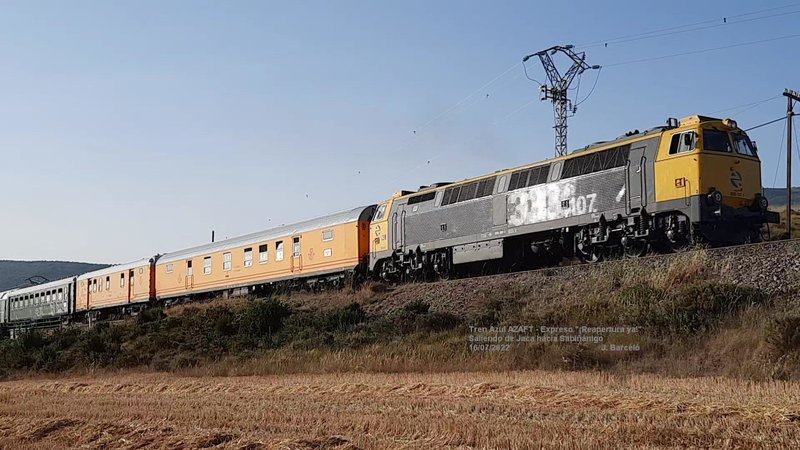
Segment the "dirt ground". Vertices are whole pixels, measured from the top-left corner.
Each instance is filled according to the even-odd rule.
[[[0,382],[0,448],[129,448],[328,449],[448,448],[794,448],[800,447],[800,384],[781,382],[758,383],[720,378],[676,379],[645,375],[621,376],[582,372],[499,372],[495,373],[289,375],[254,377],[198,378],[164,374],[134,374]]]

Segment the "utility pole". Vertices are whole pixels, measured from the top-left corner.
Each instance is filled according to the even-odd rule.
[[[550,86],[540,84],[541,100],[551,100],[553,104],[555,121],[555,156],[561,156],[567,153],[567,127],[568,111],[576,112],[577,105],[573,105],[568,96],[568,90],[575,77],[590,69],[600,69],[599,65],[590,66],[585,60],[585,52],[573,52],[574,45],[567,45],[563,46],[555,46],[523,57],[523,66],[531,57],[538,56],[545,70]],[[550,56],[562,53],[572,60],[572,65],[562,77]]]
[[[800,101],[800,94],[790,89],[785,89],[783,95],[787,97],[787,176],[787,202],[786,219],[788,238],[792,238],[791,218],[792,212],[792,171],[791,167],[792,161],[792,155],[793,115],[794,117],[793,107],[794,101]]]

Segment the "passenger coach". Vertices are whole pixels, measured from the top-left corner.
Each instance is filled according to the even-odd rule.
[[[358,208],[298,223],[204,245],[159,256],[155,266],[156,292],[157,299],[167,299],[220,291],[246,293],[252,288],[260,287],[268,289],[291,285],[317,287],[340,284],[348,277],[365,275],[369,250],[369,225],[375,205]]]
[[[21,329],[59,325],[68,318],[74,311],[74,277],[23,288],[4,293],[0,297],[5,304],[5,324],[9,327]]]
[[[84,274],[77,277],[75,311],[79,313],[84,313],[93,319],[102,315],[114,315],[133,311],[138,309],[155,298],[155,289],[154,266],[157,256],[125,264],[117,265]]]

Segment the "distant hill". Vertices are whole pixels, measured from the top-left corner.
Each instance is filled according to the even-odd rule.
[[[763,188],[764,194],[768,200],[770,206],[779,207],[784,207],[786,203],[786,188]],[[792,199],[793,207],[797,207],[800,206],[800,187],[792,187]]]
[[[26,280],[30,277],[43,277],[51,281],[65,278],[108,267],[108,265],[76,262],[52,261],[18,261],[0,260],[0,291],[4,291],[12,288],[29,286],[31,284]]]

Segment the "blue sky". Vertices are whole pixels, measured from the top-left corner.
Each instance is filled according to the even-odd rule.
[[[103,262],[122,262],[207,242],[213,228],[220,239],[383,200],[396,190],[463,178],[550,157],[553,143],[551,104],[538,101],[537,86],[522,75],[521,56],[557,44],[583,44],[787,5],[792,2],[613,2],[570,2],[368,1],[14,2],[0,2],[0,179],[3,185],[0,259],[58,259]],[[597,86],[569,123],[570,148],[664,123],[665,118],[705,114],[778,96],[786,86],[800,90],[800,63],[795,57],[800,37],[624,66],[617,63],[793,34],[800,17],[800,1],[795,6],[730,20],[778,16],[655,38],[585,48],[589,63],[604,65]],[[764,185],[773,185],[783,124],[778,123],[751,133],[761,149]],[[779,117],[786,110],[784,98],[718,113],[735,117],[744,128]],[[596,72],[585,73],[577,96],[583,100],[593,84]],[[542,70],[534,60],[529,73],[542,80]],[[781,165],[777,185],[783,185],[784,169]]]

